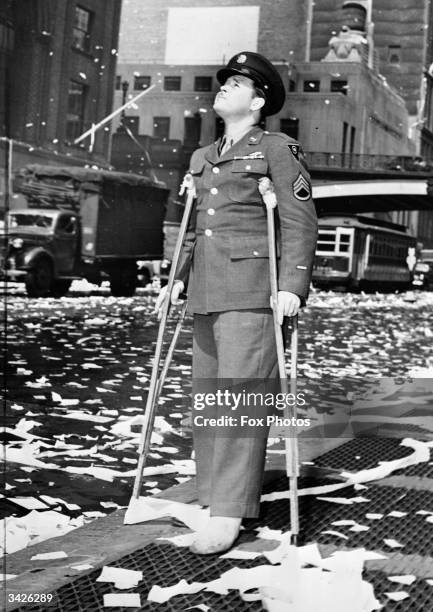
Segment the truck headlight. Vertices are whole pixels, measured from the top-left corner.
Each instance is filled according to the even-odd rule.
[[[10,243],[13,247],[18,249],[23,247],[24,242],[22,238],[13,238]]]

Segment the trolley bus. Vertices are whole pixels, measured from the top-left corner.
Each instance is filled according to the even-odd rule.
[[[415,252],[416,240],[404,226],[382,220],[356,215],[351,216],[329,215],[319,219],[319,234],[313,270],[312,282],[316,287],[344,287],[348,289],[368,289],[376,287],[383,289],[403,289],[411,286],[411,274],[407,261],[408,255]]]

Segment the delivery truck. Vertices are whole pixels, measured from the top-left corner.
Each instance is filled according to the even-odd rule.
[[[169,191],[163,183],[147,177],[111,171],[72,167],[28,165],[17,173],[14,189],[23,194],[26,200],[26,207],[11,210],[5,219],[0,261],[0,269],[3,277],[16,282],[24,282],[29,297],[62,296],[67,292],[73,280],[84,279],[96,284],[109,279],[112,296],[132,296],[137,286],[138,274],[137,262],[163,260],[163,224]],[[140,274],[148,272],[143,267]]]

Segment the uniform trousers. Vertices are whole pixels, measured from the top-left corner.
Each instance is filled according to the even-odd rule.
[[[198,389],[203,390],[199,380],[206,379],[207,391],[213,384],[216,389],[219,381],[226,379],[256,380],[260,379],[275,380],[278,376],[278,369],[272,311],[268,307],[248,310],[234,310],[205,314],[194,314],[193,351],[193,398]],[[204,428],[195,425],[193,417],[193,435],[197,473],[197,485],[199,504],[210,507],[210,516],[245,517],[254,518],[258,516],[265,461],[268,427],[263,435],[256,436],[252,435],[223,437],[217,427]],[[218,405],[211,409],[214,416],[218,417]]]

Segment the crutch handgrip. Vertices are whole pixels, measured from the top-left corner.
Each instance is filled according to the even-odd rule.
[[[263,177],[258,180],[259,186],[259,191],[261,194],[265,204],[267,208],[276,208],[277,204],[276,196],[275,194],[274,187],[271,181],[268,177]]]
[[[193,177],[191,173],[190,173],[185,174],[185,175],[179,190],[179,195],[183,195],[185,192],[185,190],[194,197],[196,196],[194,181]]]

